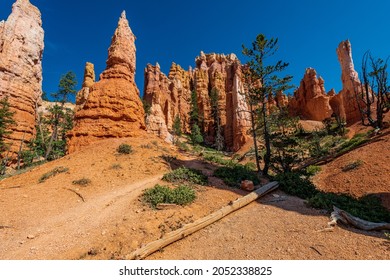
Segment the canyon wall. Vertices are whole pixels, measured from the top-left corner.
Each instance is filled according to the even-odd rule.
[[[195,60],[196,67],[187,71],[173,62],[168,76],[162,73],[159,65],[154,66],[148,65],[145,70],[145,76],[144,99],[151,107],[150,113],[147,117],[147,129],[163,138],[169,138],[175,116],[180,116],[183,132],[190,133],[190,127],[191,93],[195,92],[197,96],[197,102],[201,123],[201,131],[205,138],[205,142],[212,145],[215,141],[216,134],[215,121],[212,115],[210,92],[214,90],[218,92],[218,106],[220,113],[220,121],[225,147],[229,150],[237,151],[247,140],[247,131],[250,126],[250,120],[247,110],[247,105],[240,93],[244,91],[241,79],[241,64],[235,55],[207,54],[202,53]]]
[[[15,121],[15,126],[11,128],[13,133],[6,136],[6,143],[10,144],[8,156],[15,160],[18,151],[22,141],[26,142],[32,139],[35,134],[36,110],[41,100],[42,90],[42,57],[44,46],[44,32],[42,28],[41,12],[27,0],[17,0],[12,7],[12,12],[6,21],[0,21],[0,98],[8,97],[10,108],[15,113],[13,117]]]

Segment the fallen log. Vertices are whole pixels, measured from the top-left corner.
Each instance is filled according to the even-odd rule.
[[[383,230],[387,229],[390,230],[390,223],[375,223],[364,220],[354,216],[345,211],[333,206],[334,211],[331,214],[331,222],[328,223],[329,226],[334,226],[339,222],[340,222],[346,225],[350,225],[356,228],[368,231],[377,230]]]
[[[162,238],[158,240],[152,242],[142,247],[130,254],[126,256],[126,259],[143,259],[153,253],[163,248],[172,243],[184,238],[205,227],[223,218],[233,212],[249,204],[254,201],[260,197],[265,195],[273,191],[278,188],[279,184],[278,182],[272,182],[268,184],[235,201],[215,212],[194,222],[195,223],[188,224],[181,228],[167,234]]]

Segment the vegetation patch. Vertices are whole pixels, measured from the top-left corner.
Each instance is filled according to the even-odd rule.
[[[357,161],[354,161],[350,163],[349,163],[342,168],[343,173],[344,172],[347,172],[355,169],[361,166],[364,162],[360,160],[355,160]]]
[[[240,187],[241,181],[245,180],[249,180],[253,181],[255,185],[260,183],[259,182],[259,181],[256,175],[256,174],[250,167],[238,164],[237,164],[233,166],[224,166],[219,168],[214,172],[214,176],[221,178],[224,182],[226,184],[231,187]]]
[[[367,134],[362,133],[360,134],[356,134],[353,138],[346,142],[345,142],[339,147],[338,152],[339,153],[343,153],[352,150],[358,146],[367,142],[368,142],[369,138],[368,139]]]
[[[117,148],[117,152],[120,154],[129,154],[133,152],[132,146],[127,144],[122,144]]]
[[[365,196],[359,199],[354,198],[348,195],[322,192],[318,192],[316,195],[308,199],[309,205],[315,208],[324,209],[329,211],[333,211],[333,205],[343,210],[348,212],[353,215],[362,219],[373,222],[390,222],[390,213],[387,209],[382,206],[379,198],[373,195]]]
[[[332,213],[333,209],[333,205],[355,216],[368,221],[375,222],[390,222],[390,212],[382,206],[380,200],[375,196],[371,195],[363,197],[359,199],[354,198],[348,195],[342,194],[328,193],[318,190],[313,183],[304,176],[298,173],[286,173],[277,175],[274,179],[279,182],[281,190],[289,194],[299,197],[308,201],[308,205],[314,208],[327,210]]]
[[[310,176],[314,176],[315,175],[321,171],[321,167],[319,166],[313,165],[311,165],[307,167],[305,171],[306,175]]]
[[[91,182],[91,180],[87,178],[81,178],[83,179],[75,180],[71,183],[75,185],[85,186],[89,185]]]
[[[165,181],[175,183],[191,183],[201,185],[207,185],[208,181],[208,177],[206,176],[199,170],[183,167],[181,167],[169,173],[164,175],[162,179]]]
[[[69,171],[69,168],[63,167],[57,167],[52,170],[42,175],[39,180],[39,183],[43,183],[44,182],[48,179],[57,175],[57,174],[64,173]]]
[[[173,189],[166,186],[156,185],[153,188],[145,190],[143,194],[143,201],[150,205],[151,207],[156,208],[157,204],[165,203],[181,205],[186,205],[192,203],[196,198],[196,192],[190,187],[186,185],[181,185]]]

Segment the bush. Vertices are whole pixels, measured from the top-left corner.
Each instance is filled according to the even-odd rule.
[[[255,185],[259,184],[259,181],[256,175],[256,174],[250,167],[241,165],[237,164],[233,166],[226,166],[218,168],[214,173],[214,176],[221,178],[224,182],[226,184],[231,187],[240,187],[241,181],[246,180],[252,180]]]
[[[168,182],[177,183],[190,183],[202,185],[207,185],[208,181],[208,177],[204,175],[201,171],[194,169],[183,167],[181,167],[163,176],[163,180]]]
[[[318,193],[318,191],[313,183],[309,180],[300,174],[291,172],[289,173],[284,173],[278,174],[274,179],[279,182],[280,189],[287,193],[298,197],[304,199],[308,199],[312,197]]]
[[[313,176],[321,171],[321,167],[319,166],[311,165],[307,167],[305,171],[307,172],[305,172],[307,176]]]
[[[117,152],[120,154],[129,154],[133,152],[132,148],[133,147],[127,144],[122,144],[117,148]]]
[[[329,212],[333,211],[333,205],[355,216],[368,221],[377,222],[390,222],[390,212],[382,206],[380,200],[376,197],[372,195],[357,199],[354,198],[348,195],[343,194],[327,193],[317,190],[312,182],[298,173],[286,173],[277,175],[274,179],[279,182],[281,190],[291,195],[299,197],[308,201],[308,205],[315,208],[328,210]]]
[[[85,186],[90,184],[91,182],[91,180],[86,178],[81,178],[83,179],[76,180],[71,183],[75,185]]]
[[[348,141],[343,143],[338,150],[339,153],[343,153],[351,150],[362,144],[367,142],[370,139],[368,139],[366,134],[356,134],[353,138]]]
[[[188,186],[182,185],[174,189],[164,186],[156,185],[152,188],[147,190],[143,193],[143,200],[154,208],[159,204],[164,203],[174,204],[181,205],[185,205],[189,204],[195,200],[196,194],[194,190]]]
[[[354,198],[348,195],[342,194],[328,193],[322,192],[318,192],[315,196],[311,197],[308,201],[309,205],[315,208],[324,209],[328,210],[329,212],[333,211],[333,205],[355,216],[368,221],[375,222],[390,222],[390,212],[385,208],[381,204],[380,199],[372,195],[366,196],[359,199]]]
[[[48,179],[57,175],[57,174],[64,173],[69,171],[69,169],[65,167],[58,167],[42,175],[39,180],[39,183],[42,183]]]

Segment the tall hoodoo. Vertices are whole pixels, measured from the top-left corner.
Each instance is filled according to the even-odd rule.
[[[339,94],[343,102],[345,110],[345,116],[347,124],[350,124],[358,121],[361,119],[361,115],[356,97],[356,96],[361,89],[361,83],[359,79],[358,74],[355,70],[352,55],[351,41],[347,40],[340,43],[337,50],[338,59],[340,63],[342,72],[342,82],[343,88]]]
[[[28,141],[35,135],[35,130],[36,108],[41,99],[42,91],[42,57],[44,46],[44,32],[42,26],[41,14],[37,7],[33,6],[28,0],[17,0],[12,7],[12,12],[6,21],[0,21],[0,98],[7,96],[10,104],[11,110],[15,112],[14,117],[16,124],[11,135],[7,136],[6,142],[10,143],[10,150],[13,154],[14,161],[22,141]]]
[[[130,28],[124,11],[120,18],[109,48],[106,68],[100,76],[100,81],[93,83],[93,68],[92,64],[87,63],[85,73],[83,88],[78,94],[79,101],[77,111],[75,114],[75,123],[74,128],[69,134],[68,148],[70,153],[99,140],[106,138],[129,137],[137,135],[145,129],[143,105],[139,96],[139,91],[135,83],[136,58],[135,37]]]

